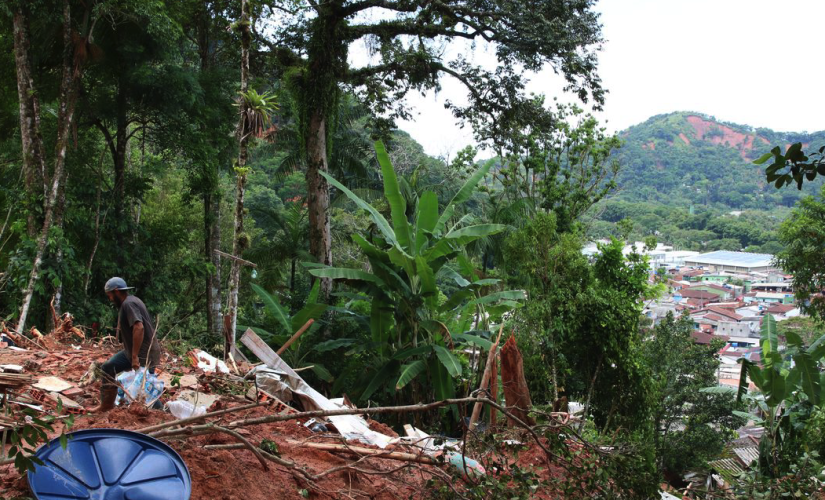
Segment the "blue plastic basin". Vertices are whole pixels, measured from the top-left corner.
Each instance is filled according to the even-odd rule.
[[[189,500],[191,492],[191,483],[188,469],[179,455],[166,444],[140,433],[117,429],[90,429],[70,433],[67,447],[63,450],[58,439],[53,440],[39,449],[36,454],[45,464],[28,473],[28,481],[35,498],[41,500],[87,499],[92,500]]]

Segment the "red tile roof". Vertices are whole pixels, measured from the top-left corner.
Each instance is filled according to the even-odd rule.
[[[704,315],[703,318],[708,320],[717,321],[729,321],[729,319],[723,316],[711,312]]]
[[[701,290],[697,290],[688,288],[680,291],[681,295],[686,298],[691,298],[703,300],[719,299],[718,295],[707,291]]]
[[[796,306],[788,304],[777,304],[773,305],[766,309],[766,312],[773,314],[783,314],[788,312],[797,308]]]
[[[722,307],[718,307],[714,305],[709,305],[708,310],[736,321],[741,321],[744,317],[728,309]]]
[[[710,344],[712,340],[716,338],[721,339],[727,341],[729,337],[722,335],[714,335],[706,332],[700,331],[695,331],[690,334],[692,338],[696,344],[701,344],[705,345]]]

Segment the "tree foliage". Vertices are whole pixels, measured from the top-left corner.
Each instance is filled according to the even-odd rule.
[[[825,254],[822,250],[825,246],[825,187],[818,196],[803,199],[780,228],[779,234],[785,248],[777,257],[778,264],[787,272],[794,276],[793,281],[795,295],[802,305],[804,309],[821,320],[825,318],[825,302],[821,293],[825,285]]]
[[[733,436],[734,430],[744,423],[743,419],[732,413],[737,407],[731,394],[727,393],[718,394],[708,393],[700,390],[716,383],[719,364],[717,353],[723,344],[719,339],[709,345],[695,344],[691,336],[694,329],[692,320],[687,316],[675,318],[670,314],[649,332],[649,338],[643,344],[643,355],[651,371],[653,398],[652,418],[655,429],[654,439],[659,467],[674,474],[682,475],[690,471],[700,470],[721,453],[727,440]]]

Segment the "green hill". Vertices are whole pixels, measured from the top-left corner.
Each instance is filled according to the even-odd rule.
[[[625,143],[617,155],[623,167],[619,180],[620,190],[617,198],[633,202],[657,202],[684,207],[701,205],[735,209],[764,209],[776,206],[792,206],[800,197],[815,191],[822,182],[812,183],[800,192],[791,187],[779,190],[766,183],[762,169],[751,162],[776,145],[784,147],[794,142],[802,142],[807,148],[825,145],[825,131],[813,133],[786,133],[720,121],[711,116],[692,112],[677,112],[653,117],[620,133]]]

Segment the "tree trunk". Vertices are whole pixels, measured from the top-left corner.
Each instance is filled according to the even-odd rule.
[[[219,193],[215,192],[210,196],[210,211],[209,250],[210,254],[209,257],[213,267],[213,271],[210,275],[208,284],[210,288],[208,299],[208,314],[211,318],[211,331],[213,335],[221,337],[223,329],[222,315],[221,284],[221,259],[215,250],[220,250],[221,240],[220,217],[220,198]]]
[[[332,265],[331,250],[331,232],[329,214],[329,185],[325,178],[321,176],[319,172],[328,172],[326,133],[326,121],[322,110],[317,110],[309,116],[308,131],[306,142],[307,169],[306,176],[308,192],[309,230],[309,240],[310,252],[322,265]],[[321,279],[319,294],[319,301],[326,302],[331,292],[332,284],[331,279]]]
[[[68,0],[64,0],[63,5],[64,14],[63,25],[64,50],[63,73],[60,90],[58,110],[58,123],[55,150],[55,163],[51,188],[45,201],[44,220],[37,243],[36,253],[27,287],[24,293],[22,306],[16,332],[21,335],[24,330],[36,282],[37,281],[54,215],[56,205],[60,194],[70,129],[72,124],[77,96],[77,82],[80,77],[79,68],[73,68],[73,47],[71,37],[71,12]]]
[[[312,34],[307,51],[307,71],[302,83],[302,104],[304,108],[301,118],[301,123],[304,139],[309,220],[309,242],[310,252],[319,264],[332,265],[330,218],[329,214],[330,196],[329,185],[321,173],[328,172],[328,134],[333,122],[331,118],[338,104],[340,92],[339,84],[341,76],[340,69],[347,66],[348,44],[342,40],[339,29],[347,23],[336,6],[339,2],[320,2],[317,10],[318,16],[314,19],[310,30]],[[332,287],[332,279],[321,279],[319,300],[327,303]]]
[[[515,416],[530,425],[534,425],[535,421],[529,415],[532,403],[523,368],[523,358],[515,342],[515,338],[512,334],[501,349],[501,371],[502,387],[504,392],[507,409]],[[514,422],[508,419],[508,425],[513,426]]]
[[[204,179],[210,180],[204,188],[203,194],[204,216],[204,240],[205,260],[211,264],[212,269],[206,276],[206,306],[207,328],[211,335],[217,338],[223,338],[223,319],[221,293],[221,258],[216,252],[221,248],[221,236],[220,217],[221,203],[219,163],[215,161],[205,161],[203,167]],[[208,6],[205,2],[200,7],[195,25],[200,68],[202,74],[210,68],[210,25],[211,19]]]
[[[53,225],[62,231],[66,205],[65,191],[68,180],[68,172],[64,169],[63,174],[63,178],[60,182],[60,184],[54,210],[54,220]],[[63,282],[64,276],[60,271],[62,266],[63,258],[63,245],[59,244],[55,258],[57,266],[60,282],[54,291],[53,302],[53,312],[59,317],[61,314],[61,308],[63,289]]]
[[[583,413],[582,419],[579,425],[579,431],[583,430],[584,423],[588,418],[590,406],[596,382],[604,356],[604,353],[601,353],[592,377],[591,382],[589,386]]]
[[[94,243],[89,258],[86,269],[86,274],[84,284],[84,293],[88,299],[88,290],[91,278],[93,261],[100,242],[101,230],[101,225],[105,225],[106,216],[108,212],[108,206],[104,214],[102,220],[100,215],[101,205],[102,179],[98,179],[97,196],[94,236]],[[105,148],[102,152],[99,160],[98,171],[101,171],[103,157],[105,153]]]
[[[126,115],[126,100],[124,86],[119,83],[116,100],[117,111],[113,161],[114,167],[114,179],[115,241],[117,250],[116,255],[116,261],[119,268],[123,268],[125,264],[125,256],[123,251],[125,247],[124,234],[122,227],[124,220],[124,206],[126,202],[125,192],[126,154],[128,139],[128,125]]]
[[[236,168],[237,172],[236,199],[234,219],[233,252],[234,257],[240,257],[248,242],[248,238],[244,231],[244,200],[246,180],[246,165],[248,157],[248,147],[249,131],[245,130],[245,122],[244,118],[248,111],[248,105],[244,95],[248,90],[249,68],[249,50],[251,42],[251,37],[249,24],[250,20],[248,0],[241,0],[241,16],[239,27],[242,42],[241,63],[241,125],[238,132],[239,136],[239,154]],[[228,303],[229,321],[229,330],[224,355],[228,356],[236,341],[238,297],[238,291],[240,283],[240,262],[233,259],[231,266]]]
[[[39,129],[37,97],[32,83],[28,53],[29,43],[26,18],[21,5],[13,16],[14,36],[14,48],[19,106],[19,114],[24,170],[25,204],[27,212],[27,233],[30,238],[34,238],[37,230],[34,207],[38,198],[44,182],[43,175],[45,171],[45,156],[43,152],[43,144]]]
[[[219,222],[220,212],[220,207],[217,193],[207,188],[203,194],[204,220],[204,243],[205,259],[212,265],[212,270],[207,273],[206,280],[206,296],[207,302],[206,306],[207,330],[213,335],[222,337],[221,288],[220,268],[221,264],[220,256],[216,252],[220,247],[220,226]]]

